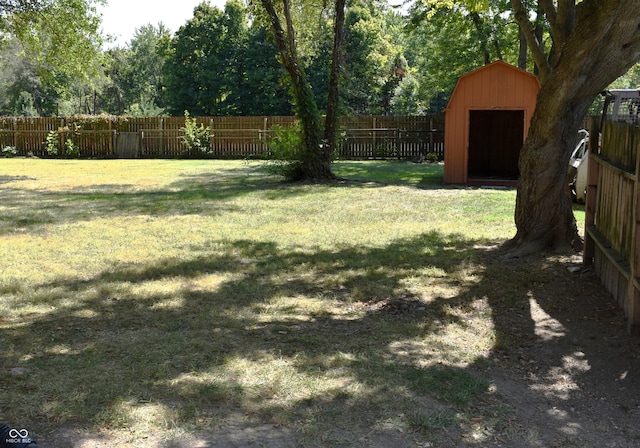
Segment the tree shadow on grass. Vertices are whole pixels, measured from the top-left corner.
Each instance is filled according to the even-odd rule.
[[[580,430],[594,425],[594,421],[569,411],[582,405],[587,385],[609,397],[593,376],[626,388],[614,398],[633,418],[635,407],[628,397],[640,396],[638,383],[623,372],[639,371],[637,358],[611,359],[619,350],[615,326],[603,327],[602,316],[612,314],[593,280],[580,284],[565,271],[565,261],[544,258],[503,264],[493,252],[475,246],[480,242],[433,232],[378,248],[349,246],[330,250],[279,247],[272,242],[218,241],[193,249],[194,255],[187,259],[169,258],[146,264],[119,264],[90,279],[64,278],[29,289],[13,285],[1,291],[22,312],[19,320],[0,316],[0,335],[6,349],[1,355],[0,414],[12,424],[29,426],[42,434],[63,423],[102,428],[180,429],[188,431],[213,427],[236,412],[256,420],[294,428],[305,446],[357,446],[359,437],[375,435],[398,447],[410,439],[450,438],[443,446],[454,446],[462,440],[487,440],[486,427],[503,438],[527,431],[510,417],[492,418],[503,404],[524,415],[512,395],[541,408],[530,420],[544,435],[529,443],[556,442],[558,437],[580,437]],[[128,186],[102,186],[55,193],[14,191],[16,212],[5,219],[8,225],[35,229],[41,224],[138,214],[222,213],[233,210],[226,200],[258,191],[263,198],[305,194],[313,190],[305,185],[285,185],[259,175],[247,180],[239,169],[223,180],[200,176],[189,176],[162,190],[127,192]],[[29,369],[28,376],[12,376],[6,372],[16,365]],[[376,187],[383,184],[342,183],[325,187]],[[616,406],[607,408],[608,415],[621,416]],[[518,446],[513,436],[509,446]]]
[[[580,258],[548,254],[509,262],[499,259],[482,263],[486,266],[483,280],[469,288],[468,293],[478,298],[484,297],[491,310],[496,339],[489,364],[480,366],[492,380],[497,394],[522,420],[510,424],[513,432],[521,435],[529,446],[536,444],[547,446],[634,446],[634,441],[640,440],[640,432],[634,422],[640,415],[640,380],[627,378],[619,372],[640,371],[640,359],[637,355],[639,341],[624,333],[624,319],[592,270],[580,266]]]
[[[0,332],[5,349],[0,356],[5,369],[0,376],[0,412],[11,424],[30,427],[34,433],[47,434],[60,423],[128,431],[137,438],[151,431],[211,431],[233,415],[242,415],[254,424],[271,424],[292,429],[303,446],[359,446],[363,437],[399,446],[437,440],[444,446],[509,439],[510,446],[531,446],[535,443],[556,443],[561,436],[580,438],[579,428],[589,424],[588,416],[552,413],[553,409],[581,407],[592,364],[602,376],[620,375],[620,365],[608,366],[588,334],[603,327],[597,322],[574,322],[572,312],[586,290],[567,280],[565,261],[544,259],[504,264],[494,253],[458,236],[433,232],[378,248],[348,247],[336,250],[282,249],[273,243],[243,240],[210,244],[191,259],[166,259],[143,265],[118,265],[89,279],[62,278],[31,290],[10,290],[17,309],[24,308],[21,320],[1,319]],[[545,408],[528,421],[516,398]],[[534,440],[521,441],[525,423],[538,426],[542,434]],[[625,394],[637,398],[640,385],[627,380]],[[27,376],[10,376],[7,369],[16,366],[28,369]],[[639,368],[637,360],[625,359],[629,369]],[[598,312],[579,309],[594,320]],[[549,294],[549,288],[560,288],[560,294]]]
[[[444,172],[442,164],[419,164],[403,161],[342,161],[333,165],[337,175],[349,179],[364,181],[374,181],[387,184],[402,185],[408,185],[423,189],[442,188],[444,185]]]
[[[40,307],[38,312],[28,313],[18,324],[4,323],[0,331],[7,348],[1,359],[4,366],[23,366],[31,372],[25,377],[3,376],[0,409],[10,422],[49,432],[58,422],[75,422],[86,426],[123,428],[145,419],[138,412],[152,412],[150,428],[162,427],[167,420],[187,429],[209,426],[229,413],[240,412],[267,422],[299,427],[305,440],[343,428],[343,432],[329,437],[347,443],[377,427],[381,434],[408,427],[406,419],[396,417],[407,403],[421,399],[459,407],[485,391],[487,384],[480,381],[465,400],[456,395],[457,382],[447,386],[448,379],[457,378],[463,383],[477,381],[463,368],[436,364],[437,353],[425,365],[399,361],[388,346],[421,337],[425,321],[438,320],[444,328],[460,319],[449,311],[445,299],[423,300],[403,284],[421,265],[437,265],[442,272],[453,272],[470,257],[468,242],[433,232],[414,239],[398,241],[383,248],[345,248],[337,251],[296,249],[284,250],[269,242],[236,241],[218,244],[211,254],[186,260],[168,259],[145,265],[122,265],[85,280],[62,278],[31,291],[17,291],[16,307]],[[408,303],[411,309],[393,313],[375,307],[379,302],[392,303],[397,297]]]
[[[220,170],[214,174],[190,175],[160,188],[143,189],[131,184],[111,184],[84,186],[58,190],[34,190],[7,186],[1,189],[5,210],[0,219],[0,235],[17,231],[24,232],[40,231],[42,225],[83,221],[97,218],[114,219],[125,216],[165,216],[195,214],[212,215],[238,210],[230,201],[250,194],[274,192],[286,193],[282,184],[276,180],[262,175],[254,175],[248,168],[240,170]],[[306,194],[303,190],[298,194]]]
[[[27,180],[33,180],[33,178],[28,176],[24,176],[4,175],[0,175],[0,185],[13,182]]]

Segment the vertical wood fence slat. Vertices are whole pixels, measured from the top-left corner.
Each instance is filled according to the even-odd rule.
[[[80,151],[80,157],[118,157],[123,154],[129,157],[164,158],[183,157],[186,149],[182,139],[185,117],[126,117],[104,116],[78,116],[65,118],[50,118],[0,117],[0,146],[15,146],[20,155],[48,156],[45,141],[49,131],[59,132],[59,147],[63,149],[65,140],[71,139]],[[343,159],[421,159],[434,152],[439,160],[444,160],[444,116],[354,116],[342,118],[339,125],[341,138],[336,157]],[[211,134],[211,158],[242,158],[263,156],[268,149],[268,141],[276,128],[292,128],[297,120],[293,116],[257,116],[253,117],[196,117],[197,123],[209,127]],[[126,141],[137,142],[129,133],[139,133],[140,149],[125,150],[121,145]],[[118,137],[121,133],[120,146]]]
[[[592,264],[603,285],[612,295],[627,315],[629,331],[640,323],[640,127],[627,123],[606,121],[603,126],[601,144],[597,147],[598,125],[593,121],[590,128],[591,142],[595,147],[590,149],[585,222],[586,230],[585,235],[584,264]]]

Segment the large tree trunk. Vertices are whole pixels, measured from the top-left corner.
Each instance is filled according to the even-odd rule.
[[[510,243],[516,250],[512,255],[519,255],[550,248],[561,250],[570,248],[579,249],[581,244],[573,212],[571,199],[567,192],[566,180],[570,153],[577,140],[577,132],[594,96],[575,103],[572,92],[560,89],[553,83],[546,83],[540,92],[527,139],[520,154],[520,179],[518,186],[515,215],[517,234]]]
[[[562,249],[581,246],[569,196],[566,192],[566,178],[571,151],[577,140],[577,132],[591,103],[599,93],[640,59],[640,0],[585,0],[570,9],[570,2],[559,2],[565,9],[551,10],[554,2],[544,1],[555,41],[550,60],[546,60],[543,49],[539,46],[520,0],[512,0],[514,10],[540,71],[541,86],[527,139],[520,154],[520,177],[517,194],[515,217],[518,234],[506,245],[512,249],[511,255],[518,256],[546,249]]]

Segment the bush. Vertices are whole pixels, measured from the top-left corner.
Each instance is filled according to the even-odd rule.
[[[1,151],[1,156],[5,158],[9,158],[14,157],[18,154],[18,152],[15,146],[5,146]]]
[[[54,157],[62,155],[67,158],[72,158],[76,159],[80,157],[80,149],[71,138],[67,138],[64,143],[64,153],[60,155],[60,130],[58,131],[51,131],[48,133],[44,143],[48,155]],[[76,124],[74,134],[76,134],[79,128]],[[67,127],[60,129],[63,131],[68,131]]]
[[[438,157],[437,153],[433,152],[429,152],[426,156],[426,161],[429,162],[434,163],[438,161]]]
[[[59,133],[56,131],[50,131],[47,135],[45,142],[45,147],[48,155],[54,157],[59,154]]]
[[[74,143],[72,139],[68,138],[65,142],[65,156],[68,158],[73,158],[77,159],[80,155],[80,151],[78,146]]]
[[[196,119],[189,117],[189,113],[185,110],[185,126],[181,129],[184,133],[182,140],[186,147],[185,156],[194,156],[205,155],[209,153],[211,149],[210,144],[210,138],[211,136],[210,129],[202,124],[198,125]]]
[[[272,135],[267,142],[269,150],[267,154],[267,168],[270,173],[284,177],[288,181],[292,181],[299,180],[302,176],[303,136],[299,125],[297,122],[293,128],[286,128],[279,126],[274,126]]]

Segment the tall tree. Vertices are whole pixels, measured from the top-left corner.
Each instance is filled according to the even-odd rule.
[[[3,68],[0,74],[0,115],[23,115],[28,116],[47,115],[55,104],[58,96],[44,85],[37,72],[37,68],[27,55],[22,54],[20,45],[13,37],[0,42],[0,64]]]
[[[330,156],[337,148],[337,138],[339,115],[339,87],[342,74],[343,60],[343,50],[345,35],[345,14],[346,0],[334,0],[334,39],[331,62],[327,100],[327,109],[325,121],[325,130],[324,137],[326,147],[322,149]]]
[[[105,52],[104,63],[104,73],[108,81],[102,90],[103,104],[103,109],[110,114],[123,115],[129,106],[129,101],[130,81],[129,70],[130,50],[122,47],[117,47],[109,49]]]
[[[182,115],[186,109],[191,115],[223,115],[228,107],[227,99],[229,94],[235,87],[234,74],[237,70],[236,60],[239,43],[244,40],[243,34],[249,24],[245,7],[237,0],[231,0],[226,3],[224,11],[203,2],[194,9],[194,16],[178,30],[172,42],[164,70],[166,100],[169,111],[175,115]]]
[[[521,0],[511,0],[514,14],[526,38],[528,46],[538,68],[541,87],[527,138],[520,155],[520,180],[518,185],[515,218],[517,233],[507,245],[513,255],[518,256],[550,248],[558,249],[579,246],[580,242],[570,199],[566,192],[565,182],[570,154],[579,128],[590,106],[598,94],[640,60],[640,2],[636,0],[558,0],[538,0],[551,29],[552,46],[546,54],[544,43],[537,37],[527,9]]]
[[[156,116],[164,113],[162,73],[166,58],[167,48],[171,39],[170,31],[161,22],[156,26],[150,24],[144,25],[136,29],[132,38],[125,47],[117,47],[107,50],[105,54],[104,69],[105,81],[100,91],[100,96],[103,111],[114,114],[123,114],[137,116]]]
[[[379,114],[383,112],[383,87],[397,51],[392,42],[387,40],[384,10],[372,2],[364,1],[354,1],[349,8],[346,19],[346,33],[345,56],[346,60],[344,90],[343,95],[346,107],[354,114]]]
[[[299,177],[308,180],[322,180],[331,179],[335,177],[331,170],[331,154],[330,145],[323,145],[320,114],[311,87],[307,79],[305,71],[299,59],[296,37],[293,21],[290,0],[283,0],[277,7],[273,0],[259,0],[269,20],[274,38],[279,51],[281,62],[289,74],[294,95],[297,115],[301,122],[303,141],[303,146],[301,155]]]
[[[165,62],[164,50],[171,38],[170,30],[161,22],[156,26],[148,24],[136,29],[129,45],[128,60],[126,66],[128,89],[125,94],[128,112],[151,108],[160,109],[164,106],[162,96],[162,73]]]
[[[235,63],[237,69],[232,76],[234,86],[227,99],[228,106],[225,112],[231,115],[254,115],[258,116],[277,115],[292,115],[291,105],[288,99],[288,91],[283,81],[286,76],[286,73],[277,59],[278,50],[268,35],[270,31],[255,20],[248,29],[246,42],[242,42]]]
[[[58,114],[59,106],[63,106],[72,96],[74,82],[91,83],[98,72],[101,58],[101,38],[99,30],[100,18],[95,6],[103,0],[1,0],[0,5],[0,32],[6,45],[3,45],[3,57],[8,57],[8,63],[3,64],[3,75],[4,87],[10,87],[2,93],[4,99],[11,98],[13,113],[26,113],[44,115]]]

